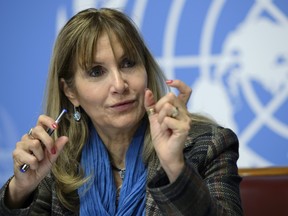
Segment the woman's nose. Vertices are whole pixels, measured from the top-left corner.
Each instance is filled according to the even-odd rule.
[[[114,75],[112,81],[113,91],[114,93],[118,93],[121,94],[125,92],[128,87],[128,85],[127,80],[126,80],[121,72],[121,71],[118,70],[117,72],[114,72]]]

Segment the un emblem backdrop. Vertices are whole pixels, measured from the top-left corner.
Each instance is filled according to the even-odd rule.
[[[242,1],[212,0],[199,1],[179,0],[156,1],[150,0],[91,0],[87,1],[75,0],[68,1],[58,0],[40,2],[36,0],[22,2],[11,0],[1,2],[0,36],[1,74],[0,97],[0,182],[1,186],[13,173],[12,153],[18,140],[35,124],[38,117],[42,112],[42,98],[53,44],[58,31],[71,16],[82,9],[90,7],[111,7],[120,9],[133,18],[150,48],[169,79],[180,79],[193,88],[193,93],[188,105],[189,111],[203,113],[212,117],[224,126],[232,128],[239,137],[240,145],[240,158],[238,163],[239,167],[288,166],[288,29],[288,2],[284,0],[246,0]]]

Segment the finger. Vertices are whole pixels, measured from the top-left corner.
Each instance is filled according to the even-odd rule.
[[[34,128],[31,135],[36,139],[37,139],[46,147],[50,154],[53,154],[54,152],[53,148],[54,146],[54,142],[52,138],[51,138],[47,132],[43,127],[39,125]]]
[[[16,168],[15,170],[19,171],[19,167],[23,165],[24,164],[29,164],[29,166],[32,170],[36,170],[38,168],[39,162],[37,158],[32,154],[22,149],[15,149],[13,152],[13,157]]]
[[[145,92],[144,102],[144,106],[148,115],[149,119],[156,113],[155,110],[155,104],[156,102],[154,98],[153,92],[151,90],[147,89]]]
[[[171,92],[170,92],[168,93],[164,96],[165,97],[160,98],[156,105],[155,106],[156,110],[159,111],[168,103],[172,105],[173,105],[178,102],[175,102],[178,100],[175,94]]]
[[[37,122],[37,126],[41,126],[44,127],[45,130],[49,129],[48,128],[52,129],[56,129],[58,126],[54,119],[46,115],[40,115]]]
[[[190,125],[188,120],[186,120],[180,121],[174,118],[166,118],[163,121],[162,125],[161,123],[161,129],[163,130],[167,130],[169,129],[173,134],[173,135],[177,137],[182,136],[187,136],[188,133],[190,129]]]
[[[183,82],[179,80],[170,80],[166,81],[167,85],[170,85],[168,86],[176,88],[179,90],[179,95],[177,97],[185,104],[187,104],[192,93],[192,89],[187,85]]]
[[[27,133],[22,136],[21,141],[23,141],[32,140],[36,138],[33,136],[33,128],[31,128]]]
[[[152,107],[154,107],[154,106],[156,102],[154,98],[153,92],[149,89],[146,89],[145,93],[144,104],[146,110],[147,110]]]
[[[39,167],[45,164],[46,164],[44,169],[41,169],[41,173],[45,173],[49,170],[60,154],[63,149],[63,148],[68,141],[68,137],[64,136],[58,138],[55,142],[55,154],[49,154],[49,152],[43,153],[47,156],[43,158],[46,160],[39,161],[35,155],[31,154],[26,151],[22,149],[18,149],[16,148],[13,153],[15,171],[20,172],[19,169],[23,164],[29,164],[29,170],[36,170],[41,168]]]
[[[175,108],[172,104],[168,103],[166,103],[159,112],[158,115],[159,113],[158,118],[158,122],[161,124],[166,117],[167,117],[171,118],[174,112]]]
[[[28,131],[27,135],[29,139],[35,139],[32,134],[33,132],[33,128],[32,128]]]
[[[50,162],[53,163],[54,163],[60,154],[64,147],[68,141],[69,140],[67,136],[62,136],[58,138],[55,142],[54,149],[55,147],[55,154],[52,154],[50,158]]]
[[[149,89],[145,91],[144,104],[149,120],[151,129],[158,124],[157,121],[157,117],[155,107],[156,100],[155,102],[154,96],[151,90],[150,91]]]
[[[37,159],[39,161],[43,160],[44,156],[43,144],[38,140],[36,139],[34,140],[29,140],[28,149],[27,148],[26,152],[30,152],[29,153],[34,155]]]
[[[13,153],[13,157],[15,161],[18,161],[18,169],[24,165],[25,164],[26,164],[33,169],[37,169],[38,167],[38,163],[42,161],[44,159],[45,155],[42,143],[38,140],[37,139],[33,139],[33,140],[30,139],[28,140],[18,142],[17,141],[16,148]]]

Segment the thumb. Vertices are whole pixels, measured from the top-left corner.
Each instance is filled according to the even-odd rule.
[[[55,152],[57,152],[53,155],[51,155],[50,161],[52,162],[50,163],[54,163],[63,149],[65,145],[68,141],[68,137],[64,136],[59,137],[55,142],[55,146],[54,144]]]
[[[146,89],[145,93],[144,104],[146,110],[150,109],[148,108],[153,108],[156,102],[155,101],[153,93],[150,89]]]

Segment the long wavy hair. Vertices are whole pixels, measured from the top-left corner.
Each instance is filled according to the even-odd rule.
[[[67,109],[69,114],[61,121],[59,129],[53,134],[54,138],[64,135],[69,137],[69,141],[65,146],[52,168],[52,172],[56,183],[56,193],[61,203],[67,208],[73,211],[77,211],[79,206],[76,205],[78,199],[76,190],[87,181],[81,170],[80,162],[82,149],[87,140],[89,131],[88,128],[89,118],[83,109],[81,111],[82,117],[80,121],[76,122],[71,114],[75,111],[73,105],[65,95],[61,83],[61,79],[64,79],[70,89],[75,89],[75,68],[76,64],[80,65],[86,71],[92,64],[98,38],[105,32],[109,35],[116,36],[122,46],[125,53],[130,57],[143,64],[146,70],[148,79],[148,88],[153,91],[156,101],[169,91],[168,87],[165,83],[165,77],[159,66],[154,59],[144,42],[136,26],[130,18],[118,10],[105,8],[99,9],[90,8],[82,11],[71,18],[61,30],[56,40],[51,61],[49,75],[46,90],[46,100],[44,105],[46,114],[53,117],[57,115],[63,108]],[[144,143],[143,159],[146,163],[150,157],[155,157],[155,153],[151,141],[149,130],[147,130]],[[205,117],[194,115],[190,115],[194,121],[207,121]]]

